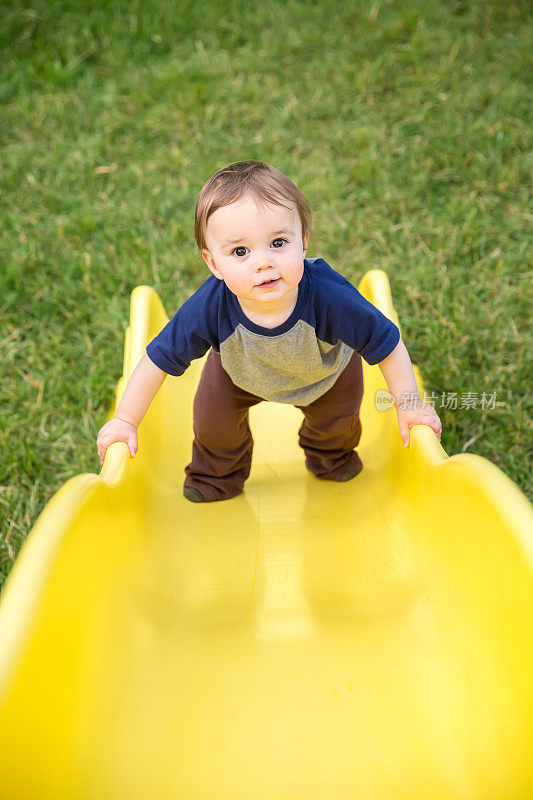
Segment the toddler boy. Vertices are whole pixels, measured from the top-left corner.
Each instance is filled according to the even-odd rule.
[[[185,469],[184,496],[194,502],[225,500],[240,494],[250,473],[253,441],[248,422],[248,408],[264,400],[293,404],[305,414],[299,433],[299,443],[305,452],[306,466],[317,478],[341,481],[353,479],[363,467],[355,448],[361,437],[359,413],[363,392],[362,358],[380,367],[396,405],[401,438],[407,447],[412,424],[429,424],[440,439],[442,425],[433,407],[420,401],[411,362],[397,327],[321,258],[306,259],[311,226],[311,212],[306,198],[284,173],[260,161],[234,162],[213,175],[201,190],[196,207],[195,236],[201,254],[212,274],[146,347],[146,353],[129,380],[114,417],[99,432],[97,444],[101,464],[108,446],[115,441],[126,441],[133,457],[137,450],[137,428],[167,374],[181,376],[193,360],[209,352],[194,399],[192,460]],[[407,392],[411,400],[407,409],[401,399]]]

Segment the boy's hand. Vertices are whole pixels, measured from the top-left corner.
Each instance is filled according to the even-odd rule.
[[[115,417],[110,420],[100,429],[97,439],[97,447],[100,463],[103,464],[107,448],[112,444],[119,441],[125,442],[128,446],[130,451],[131,457],[135,457],[138,447],[137,428],[132,424]]]
[[[402,407],[402,404],[396,406],[400,433],[404,446],[408,448],[410,436],[410,428],[414,425],[422,424],[427,425],[432,428],[440,441],[441,439],[442,424],[434,408],[429,404],[424,402],[418,398],[414,398]]]

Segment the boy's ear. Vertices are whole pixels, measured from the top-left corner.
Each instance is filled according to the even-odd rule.
[[[310,233],[309,229],[306,229],[303,238],[303,246],[304,254],[307,252],[309,243]]]
[[[222,279],[222,276],[220,272],[217,268],[215,264],[214,260],[211,254],[208,250],[204,248],[201,252],[202,257],[210,270],[218,279]]]

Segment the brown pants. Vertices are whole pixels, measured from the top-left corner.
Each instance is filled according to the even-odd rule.
[[[253,447],[253,440],[249,425],[249,408],[265,400],[236,386],[222,366],[220,355],[211,349],[205,364],[194,400],[193,411],[194,437],[191,462],[185,469],[186,477],[183,485],[198,489],[207,501],[224,500],[240,494],[250,473]],[[299,444],[305,452],[307,469],[317,477],[338,481],[361,466],[360,458],[353,448],[359,443],[361,432],[359,412],[363,394],[363,374],[361,357],[355,352],[333,386],[315,401],[306,406],[295,406],[304,412],[304,420],[299,430]]]

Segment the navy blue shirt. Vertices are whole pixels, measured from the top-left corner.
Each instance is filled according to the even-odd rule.
[[[159,334],[147,345],[146,352],[153,363],[168,374],[176,376],[183,374],[193,360],[202,357],[211,347],[220,354],[223,367],[237,386],[266,400],[307,406],[331,387],[356,351],[371,365],[379,363],[393,351],[401,338],[398,327],[362,296],[352,284],[320,258],[304,259],[304,272],[298,287],[298,298],[294,309],[286,321],[273,328],[262,327],[246,317],[235,294],[231,292],[223,281],[211,275],[181,307]]]

